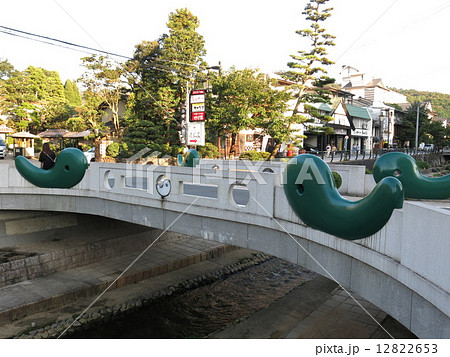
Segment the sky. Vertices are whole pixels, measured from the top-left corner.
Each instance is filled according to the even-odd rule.
[[[302,14],[308,0],[279,0],[275,1],[245,0],[216,1],[212,0],[168,0],[162,1],[140,0],[16,0],[2,2],[0,25],[132,57],[135,45],[144,40],[155,40],[168,31],[166,25],[170,13],[180,8],[187,8],[200,19],[199,33],[204,37],[207,52],[206,61],[212,67],[220,62],[224,71],[234,65],[237,69],[258,68],[263,72],[270,73],[286,69],[291,55],[300,50],[308,50],[309,42],[294,32],[310,26]],[[329,74],[340,82],[339,72],[343,65],[349,65],[377,78],[382,78],[384,85],[398,88],[440,92],[450,94],[450,46],[448,42],[450,11],[450,0],[330,0],[326,5],[334,8],[332,16],[322,23],[327,32],[335,36],[336,46],[328,48],[328,57],[337,63],[327,67]],[[84,70],[80,58],[90,54],[44,44],[0,33],[0,59],[6,59],[19,70],[23,70],[30,65],[58,71],[62,80],[79,78]]]

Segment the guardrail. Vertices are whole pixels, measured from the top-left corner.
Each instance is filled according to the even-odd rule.
[[[380,156],[386,153],[391,152],[401,152],[405,153],[409,155],[428,154],[440,153],[443,150],[417,150],[414,148],[391,148],[389,149],[361,150],[353,150],[331,151],[330,152],[326,151],[308,152],[308,153],[319,156],[323,160],[328,162],[345,161],[355,160],[376,159]]]

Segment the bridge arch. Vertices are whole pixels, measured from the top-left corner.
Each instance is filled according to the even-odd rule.
[[[262,173],[261,166],[257,172],[198,168],[147,166],[123,164],[92,163],[81,183],[72,189],[47,189],[34,187],[19,176],[12,163],[2,163],[2,172],[7,173],[6,178],[0,185],[0,210],[38,210],[87,214],[101,216],[184,234],[260,251],[279,257],[334,279],[347,288],[356,292],[391,315],[421,338],[450,338],[450,277],[448,264],[450,251],[450,208],[448,202],[435,205],[417,201],[406,201],[403,209],[395,211],[387,225],[375,235],[359,241],[346,241],[305,226],[290,209],[281,186],[280,167],[274,167],[274,173]],[[231,201],[230,186],[237,182],[244,184],[251,196],[245,206]],[[161,197],[155,188],[155,182],[163,174],[171,180],[171,193],[166,197]],[[343,172],[343,177],[361,181],[360,177]],[[114,185],[107,180],[114,176]]]

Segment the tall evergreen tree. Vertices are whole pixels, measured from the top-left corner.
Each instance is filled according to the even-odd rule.
[[[64,89],[65,97],[67,100],[70,106],[75,107],[79,106],[82,104],[81,95],[79,91],[78,86],[73,82],[69,80],[67,80],[64,85]]]
[[[398,138],[403,144],[408,141],[410,142],[410,147],[416,147],[415,139],[417,116],[417,109],[419,106],[419,128],[418,135],[419,133],[418,143],[427,141],[427,137],[424,130],[429,122],[427,111],[424,105],[419,102],[415,102],[408,108],[405,116],[402,121],[402,126],[401,130],[398,135]]]
[[[0,80],[10,78],[11,76],[15,71],[14,67],[12,64],[11,65],[7,59],[0,61]]]
[[[331,98],[330,92],[326,90],[325,86],[335,81],[326,75],[327,72],[325,67],[333,63],[327,57],[327,47],[334,46],[333,40],[335,36],[325,33],[326,29],[321,27],[321,23],[331,16],[332,8],[322,8],[330,0],[310,0],[302,13],[310,24],[309,28],[296,31],[296,33],[310,42],[310,48],[307,50],[299,50],[296,55],[291,55],[292,61],[287,64],[290,70],[280,73],[282,77],[294,83],[290,86],[295,100],[295,105],[291,116],[288,121],[289,128],[294,124],[303,123],[317,119],[321,120],[325,124],[332,119],[331,117],[320,115],[318,110],[311,104],[318,103],[329,103]],[[330,130],[325,126],[325,131]],[[306,117],[303,113],[307,113]]]
[[[200,69],[206,65],[202,58],[206,53],[203,37],[196,32],[200,21],[187,9],[179,9],[169,15],[169,20],[167,24],[169,32],[156,41],[145,41],[137,45],[134,56],[134,60],[129,63],[129,69],[137,74],[137,79],[130,83],[133,88],[129,102],[130,106],[127,116],[128,129],[124,139],[127,143],[130,151],[136,152],[145,147],[160,151],[164,153],[173,154],[179,149],[178,127],[181,121],[180,112],[186,97],[187,83],[200,78]]]

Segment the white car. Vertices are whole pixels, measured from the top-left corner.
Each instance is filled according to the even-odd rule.
[[[4,159],[6,157],[7,151],[7,147],[4,141],[2,140],[4,139],[0,139],[0,159]]]
[[[92,148],[88,150],[85,152],[83,152],[88,162],[89,163],[95,161],[95,147],[92,147]]]
[[[428,152],[434,151],[434,144],[425,144],[423,150],[426,151],[430,151]]]

